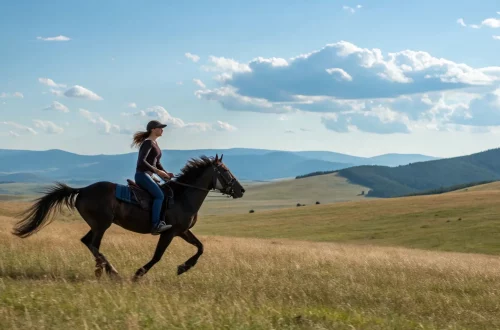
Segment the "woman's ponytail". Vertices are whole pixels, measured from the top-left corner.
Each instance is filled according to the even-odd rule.
[[[131,145],[131,147],[137,146],[138,147],[149,137],[150,133],[151,132],[145,131],[137,131],[133,136],[133,141]]]

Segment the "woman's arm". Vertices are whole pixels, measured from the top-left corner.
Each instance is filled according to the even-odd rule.
[[[142,143],[142,144],[139,150],[139,154],[138,157],[141,163],[150,169],[153,173],[157,173],[158,169],[148,163],[146,159],[150,152],[152,148],[152,144],[151,140],[147,140]]]

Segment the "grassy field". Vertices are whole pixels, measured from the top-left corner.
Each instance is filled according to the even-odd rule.
[[[491,254],[500,254],[500,192],[497,182],[479,187],[474,191],[453,192],[435,195],[385,199],[366,200],[294,207],[240,214],[201,215],[195,228],[197,232],[204,235],[275,239],[288,239],[327,242],[343,242],[384,246],[400,246],[412,248]],[[31,204],[25,201],[0,201],[0,215],[11,217],[17,212]],[[74,221],[83,222],[80,216],[63,208],[63,213],[55,218],[59,221],[70,222]],[[227,203],[236,202],[228,199]]]
[[[19,200],[26,200],[31,199],[37,196],[37,194],[41,189],[42,191],[47,184],[29,183],[2,183],[0,186],[0,200],[12,200],[16,199]]]
[[[77,214],[65,210],[50,227],[27,239],[20,239],[10,234],[14,222],[13,215],[28,205],[25,201],[0,201],[0,329],[118,329],[436,329],[500,329],[500,219],[500,186],[495,183],[465,191],[436,195],[389,199],[342,202],[239,214],[203,215],[193,231],[205,245],[205,252],[193,269],[181,276],[175,276],[176,267],[196,252],[194,247],[176,238],[159,263],[137,284],[129,280],[135,271],[151,258],[157,241],[156,236],[132,234],[114,225],[105,235],[100,248],[122,275],[122,281],[113,281],[105,277],[96,281],[93,272],[95,263],[90,253],[79,240],[89,229]]]
[[[113,228],[105,237],[101,249],[122,275],[122,280],[117,282],[104,278],[98,281],[92,276],[94,263],[89,251],[78,241],[87,228],[80,223],[53,223],[35,236],[23,240],[9,235],[12,219],[1,217],[0,225],[0,329],[313,329],[492,329],[500,327],[500,260],[491,256],[423,251],[404,249],[342,244],[200,236],[205,245],[205,253],[193,269],[179,277],[175,275],[175,268],[195,252],[195,248],[176,238],[162,260],[138,283],[129,282],[130,275],[151,258],[156,239],[149,235],[141,236]]]
[[[198,231],[208,235],[222,235],[238,237],[285,238],[304,240],[346,242],[361,244],[387,245],[436,250],[500,254],[500,190],[494,190],[496,183],[490,191],[485,187],[478,191],[458,192],[436,195],[399,198],[358,202],[346,202],[327,205],[316,205],[238,215],[209,216],[201,218],[197,226]]]

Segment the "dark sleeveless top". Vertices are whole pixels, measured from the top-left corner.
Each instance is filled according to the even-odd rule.
[[[161,170],[165,170],[160,162],[161,154],[162,156],[162,151],[156,143],[151,140],[145,140],[142,144],[139,150],[138,158],[137,162],[136,171],[145,172],[151,175],[155,172],[155,168]]]

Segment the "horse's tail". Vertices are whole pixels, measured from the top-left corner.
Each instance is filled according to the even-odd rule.
[[[33,234],[40,230],[44,225],[48,225],[53,220],[54,208],[56,208],[59,212],[63,204],[72,210],[75,206],[75,198],[81,189],[72,188],[63,183],[57,182],[54,186],[48,189],[45,193],[45,195],[35,200],[35,204],[20,213],[19,216],[23,217],[16,225],[13,231],[14,235],[24,238]]]

